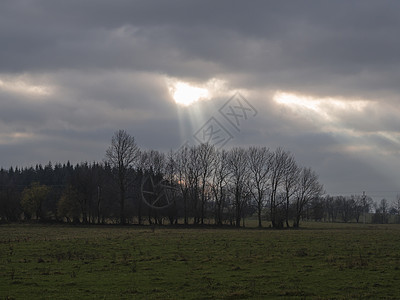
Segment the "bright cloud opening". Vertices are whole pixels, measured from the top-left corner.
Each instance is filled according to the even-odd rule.
[[[8,79],[0,79],[0,91],[3,90],[7,92],[19,94],[22,94],[30,96],[47,96],[51,95],[53,91],[50,87],[42,85],[38,85],[25,80],[20,79],[16,78],[17,79],[6,80]]]
[[[314,97],[279,91],[274,94],[273,98],[276,103],[287,106],[291,108],[299,111],[310,112],[315,114],[319,117],[321,117],[326,120],[331,121],[335,120],[343,111],[349,112],[360,113],[366,108],[369,103],[368,101],[362,100],[343,99],[337,98],[314,98]]]
[[[352,118],[368,117],[365,113],[367,107],[373,107],[377,110],[377,102],[373,102],[364,100],[336,98],[318,98],[280,91],[274,94],[273,98],[276,103],[280,105],[285,106],[299,114],[307,117],[311,117],[320,130],[333,133],[337,136],[342,136],[345,140],[344,144],[340,146],[340,151],[355,153],[359,153],[363,151],[374,151],[383,155],[387,154],[388,150],[375,143],[377,139],[381,139],[392,145],[392,149],[396,149],[396,145],[400,145],[400,134],[391,130],[383,130],[371,132],[362,128],[354,127],[353,123],[348,120]]]
[[[274,99],[277,103],[286,105],[291,106],[298,106],[306,108],[311,110],[318,111],[319,109],[318,107],[319,101],[310,97],[303,96],[294,94],[292,93],[280,92],[276,92],[274,96]]]
[[[13,143],[17,143],[22,141],[34,138],[36,136],[32,133],[26,132],[15,132],[11,133],[6,133],[0,134],[0,145],[5,145]]]
[[[210,100],[214,97],[223,97],[228,98],[231,92],[231,91],[227,89],[225,81],[217,78],[210,78],[207,82],[199,83],[192,83],[186,82],[177,78],[166,78],[166,83],[168,87],[170,95],[177,104],[184,106],[189,106],[194,103],[205,100]]]
[[[170,89],[172,93],[172,96],[175,102],[184,106],[188,106],[202,99],[209,99],[210,95],[209,91],[205,88],[203,88],[197,87],[181,81],[179,81],[174,84],[173,85]]]

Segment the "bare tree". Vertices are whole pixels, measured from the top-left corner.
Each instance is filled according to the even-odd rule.
[[[157,183],[161,182],[164,178],[165,174],[166,158],[165,154],[156,150],[147,150],[141,152],[140,157],[140,166],[144,174],[142,175],[146,176],[150,175],[155,182]],[[163,217],[165,217],[165,211],[156,210],[152,207],[147,207],[148,217],[149,223],[153,224],[152,218],[154,218],[154,222],[155,224],[163,222]],[[138,222],[141,223],[141,219],[142,215],[141,213],[142,207],[142,200],[140,197],[137,205],[138,211]]]
[[[235,225],[240,228],[240,224],[242,215],[242,211],[247,199],[246,195],[246,182],[248,178],[248,162],[247,153],[245,149],[241,148],[234,148],[230,150],[228,157],[228,163],[230,171],[230,181],[232,185],[232,191],[234,196],[235,216]]]
[[[176,153],[175,157],[177,172],[178,181],[181,191],[183,199],[183,204],[184,224],[188,226],[188,212],[189,188],[189,147],[184,146]]]
[[[140,156],[140,152],[138,147],[133,136],[129,135],[125,130],[120,130],[115,132],[112,138],[111,145],[106,152],[106,157],[107,161],[110,165],[116,172],[118,182],[120,194],[120,224],[126,224],[125,211],[125,201],[126,191],[129,180],[129,172],[134,166]]]
[[[298,182],[298,188],[296,189],[295,210],[295,218],[293,226],[297,228],[299,225],[301,216],[303,212],[304,207],[308,204],[310,200],[321,196],[323,192],[323,187],[318,181],[318,175],[309,168],[303,168],[300,174],[300,178]]]
[[[201,169],[200,187],[201,201],[201,224],[204,224],[205,212],[206,203],[208,198],[206,191],[208,186],[209,186],[210,176],[213,171],[214,167],[215,155],[215,146],[208,144],[202,144],[198,146],[199,156],[199,161]]]
[[[372,220],[375,223],[387,224],[389,221],[389,204],[387,200],[386,199],[382,199],[380,202],[379,207],[376,203],[376,210]]]
[[[255,201],[257,206],[258,222],[258,227],[262,227],[262,211],[265,204],[265,200],[267,193],[269,185],[269,175],[271,167],[272,154],[267,147],[251,147],[248,149],[249,169],[249,173],[250,177],[249,181],[250,185],[249,189]]]
[[[365,225],[366,221],[366,217],[370,210],[373,204],[373,199],[365,194],[365,191],[361,199],[361,203],[363,211],[363,222]]]
[[[297,165],[293,156],[288,153],[288,155],[284,157],[284,161],[283,188],[283,193],[285,201],[285,212],[286,226],[289,227],[290,204],[292,198],[295,193],[298,186],[298,182],[300,173],[300,169]]]
[[[396,199],[394,203],[394,206],[396,214],[395,221],[396,223],[400,223],[400,195],[397,195]]]
[[[224,150],[216,153],[213,176],[212,179],[212,185],[211,185],[215,203],[215,217],[217,225],[222,225],[222,221],[223,217],[222,215],[227,195],[227,190],[228,178],[230,173],[227,162],[228,154],[229,153]]]
[[[168,152],[166,156],[165,167],[164,171],[166,179],[171,186],[178,182],[177,171],[177,161],[176,161],[174,152],[172,150]]]
[[[350,198],[342,196],[338,196],[336,200],[337,206],[338,206],[338,210],[341,215],[343,221],[346,223],[350,221],[354,215],[355,205],[355,203],[352,198]]]
[[[175,153],[172,150],[167,153],[165,165],[164,170],[164,179],[166,180],[166,184],[172,187],[170,195],[173,200],[172,206],[167,209],[169,219],[171,224],[175,223],[176,224],[178,223],[178,219],[181,215],[181,199],[182,201],[181,193],[178,192],[179,188],[178,166]]]
[[[352,195],[351,198],[354,202],[354,210],[353,215],[356,220],[357,223],[359,223],[360,219],[360,217],[363,213],[364,209],[363,202],[363,197],[365,196],[357,195]]]
[[[278,197],[278,193],[284,178],[286,161],[288,154],[281,148],[277,148],[273,154],[269,179],[270,179],[270,193],[269,197],[270,211],[270,215],[272,227],[277,228],[283,227],[283,219],[279,210],[279,207],[284,203],[284,198]]]
[[[325,204],[325,208],[327,215],[328,222],[333,222],[336,220],[337,212],[336,214],[337,210],[335,204],[335,200],[333,196],[327,195],[324,200]]]
[[[193,217],[193,224],[199,224],[200,220],[200,215],[201,215],[199,206],[200,202],[200,195],[201,187],[200,187],[202,172],[202,167],[200,159],[200,148],[195,146],[189,148],[188,174],[188,178],[190,199],[191,212]]]

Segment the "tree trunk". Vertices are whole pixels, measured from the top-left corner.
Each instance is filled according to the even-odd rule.
[[[289,222],[289,197],[287,197],[286,206],[286,226],[289,228],[290,227]]]
[[[184,194],[184,225],[188,225],[187,207],[187,195]]]
[[[138,203],[138,225],[142,225],[142,199],[140,199]]]
[[[262,209],[260,201],[258,203],[258,227],[261,228],[262,226],[262,219],[261,215],[262,213]]]
[[[120,222],[123,226],[124,225],[126,224],[124,208],[125,200],[125,188],[123,184],[121,184],[120,187]]]
[[[241,218],[242,217],[238,216],[236,218],[236,225],[235,223],[236,227],[240,228],[238,227],[240,227]]]
[[[203,226],[204,222],[204,200],[202,200],[201,207],[201,223]]]
[[[241,214],[240,193],[239,191],[236,191],[235,199],[236,203],[236,227],[240,227],[241,219]]]

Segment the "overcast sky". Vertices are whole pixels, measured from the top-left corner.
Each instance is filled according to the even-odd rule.
[[[365,192],[378,200],[384,197],[392,201],[400,191],[400,42],[400,1],[320,1],[167,1],[1,0],[0,6],[0,167],[23,166],[60,162],[102,161],[113,134],[117,129],[124,129],[134,137],[141,148],[165,151],[178,148],[185,142],[197,144],[204,129],[221,129],[226,138],[224,147],[262,145],[273,149],[280,146],[294,154],[299,164],[310,167],[318,173],[327,193],[345,195]],[[181,105],[175,101],[197,96],[203,96],[191,105]],[[240,104],[244,109],[234,111]]]

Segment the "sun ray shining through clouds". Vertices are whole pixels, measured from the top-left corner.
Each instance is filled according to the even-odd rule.
[[[181,143],[185,143],[189,140],[193,139],[193,134],[215,113],[216,107],[212,102],[219,99],[223,99],[225,101],[230,97],[232,92],[227,87],[227,82],[218,78],[212,78],[206,81],[198,82],[187,81],[183,79],[173,78],[168,77],[165,79],[169,94],[171,99],[176,106],[176,108],[178,115],[180,139]]]

